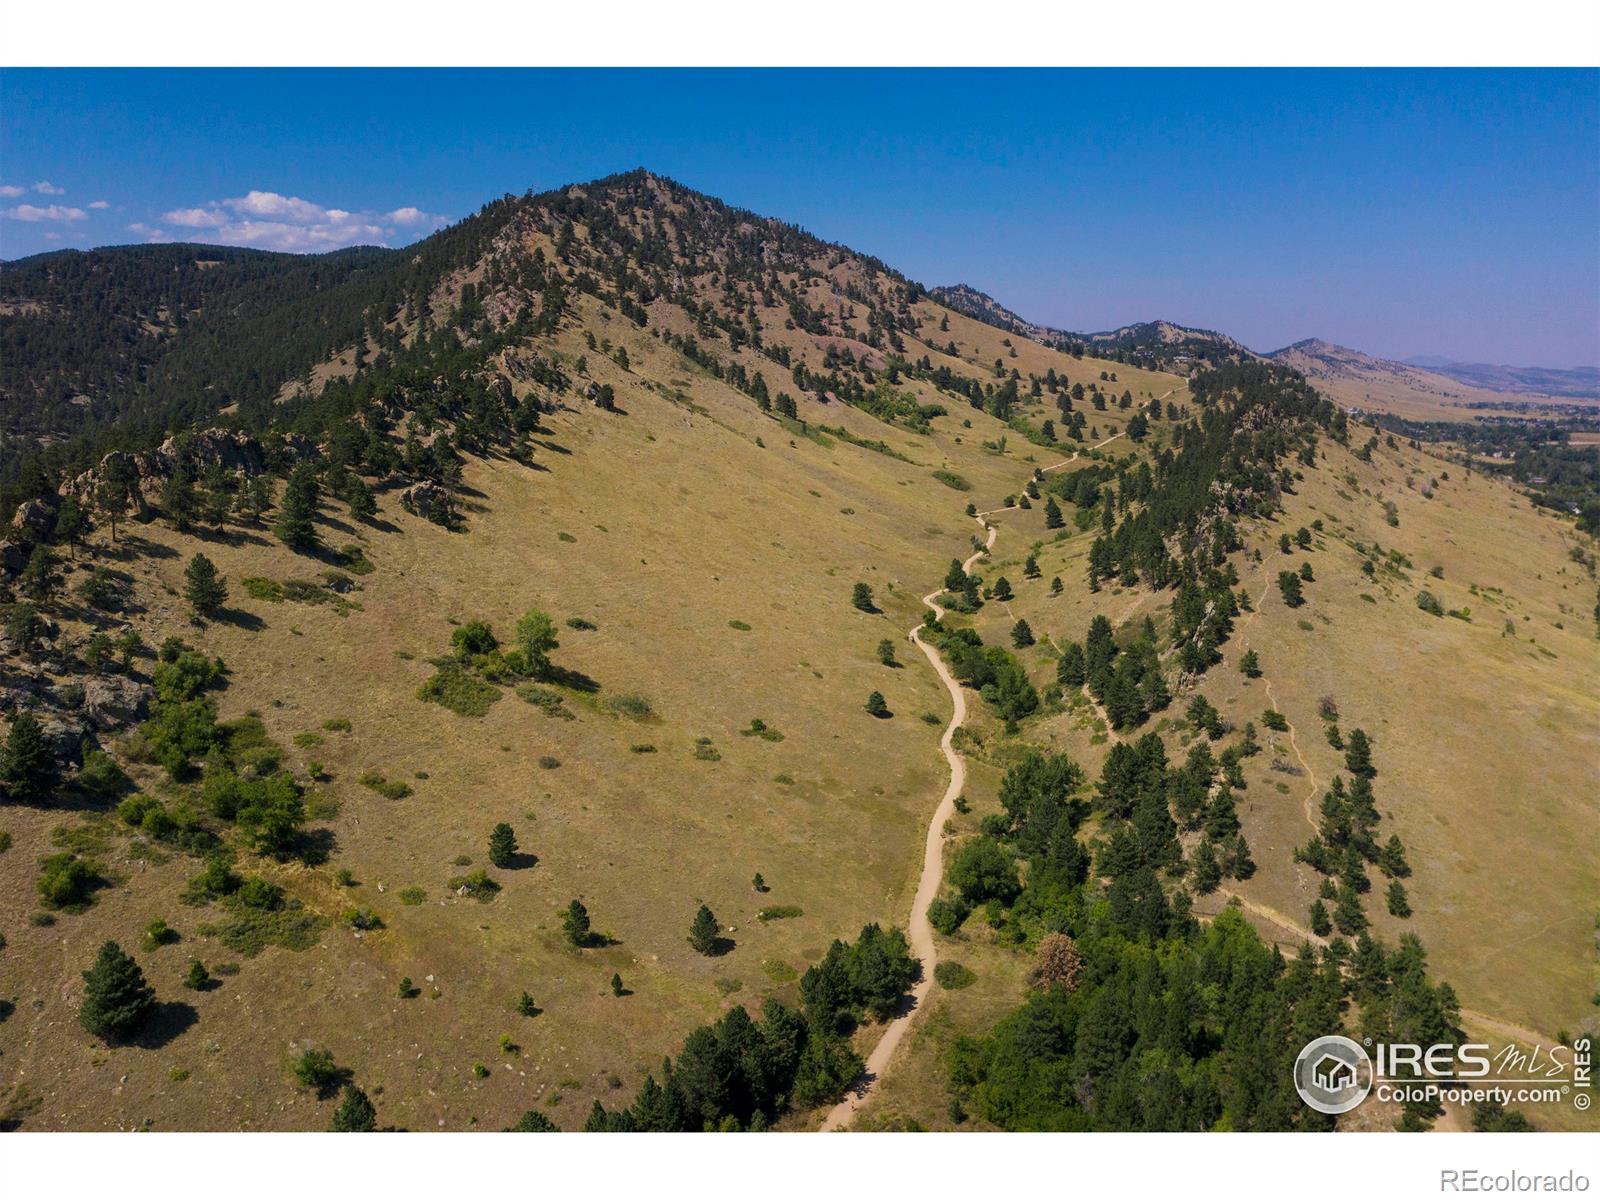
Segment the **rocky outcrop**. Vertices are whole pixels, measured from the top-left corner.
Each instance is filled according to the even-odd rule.
[[[449,527],[455,522],[455,512],[453,498],[447,490],[434,482],[425,480],[412,485],[401,492],[399,497],[401,505],[407,511],[439,525]]]
[[[97,730],[104,731],[122,728],[142,719],[147,713],[153,690],[149,685],[125,676],[115,675],[100,675],[89,679],[83,683],[82,711],[85,717]]]
[[[63,714],[48,713],[39,716],[40,730],[50,744],[56,761],[61,764],[81,764],[89,732],[84,722],[77,718]]]
[[[58,506],[41,499],[30,499],[22,503],[15,512],[11,524],[23,542],[32,543],[47,541],[54,530],[58,515]]]
[[[63,496],[74,496],[82,502],[90,502],[102,481],[120,471],[134,480],[145,503],[155,505],[162,486],[181,458],[187,458],[201,473],[217,465],[224,470],[252,476],[273,470],[275,463],[291,464],[318,455],[317,444],[299,434],[286,434],[271,447],[243,432],[215,427],[172,436],[153,451],[125,454],[115,451],[105,456],[97,466],[63,483],[59,490]]]

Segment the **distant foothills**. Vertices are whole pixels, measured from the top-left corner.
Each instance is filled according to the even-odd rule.
[[[1241,355],[1285,363],[1314,376],[1323,372],[1305,369],[1312,359],[1330,373],[1352,366],[1404,376],[1421,372],[1444,377],[1480,390],[1527,396],[1579,399],[1600,399],[1600,366],[1579,366],[1568,369],[1458,362],[1444,357],[1421,355],[1399,360],[1386,359],[1316,338],[1304,339],[1277,350],[1263,353],[1250,350],[1237,340],[1214,330],[1188,327],[1165,320],[1141,322],[1095,333],[1076,333],[1028,321],[979,290],[963,283],[932,288],[930,294],[942,304],[988,323],[1046,343],[1082,344],[1100,353],[1112,348],[1134,353],[1134,358],[1150,357],[1168,365]]]

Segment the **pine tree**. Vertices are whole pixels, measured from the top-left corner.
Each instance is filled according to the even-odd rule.
[[[515,1007],[520,1015],[531,1017],[536,1015],[539,1011],[529,992],[523,990]]]
[[[895,643],[890,639],[882,639],[878,645],[877,652],[878,659],[883,665],[891,667],[897,666],[895,651]]]
[[[502,822],[496,825],[491,832],[488,842],[488,856],[492,865],[501,868],[509,868],[514,864],[518,846],[512,827],[507,823]]]
[[[1037,562],[1036,556],[1030,554],[1025,561],[1024,570],[1025,577],[1031,579],[1040,578],[1041,572]]]
[[[1286,606],[1293,608],[1301,606],[1304,602],[1300,577],[1293,572],[1285,571],[1279,573],[1277,580],[1279,588]]]
[[[1003,575],[996,579],[992,593],[995,599],[1003,602],[1007,602],[1013,599],[1013,593],[1008,580]]]
[[[1019,619],[1013,627],[1010,636],[1015,648],[1022,649],[1035,644],[1036,639],[1026,619]]]
[[[351,515],[361,520],[370,520],[377,513],[377,505],[369,487],[360,478],[353,478],[347,490],[347,501]]]
[[[1346,769],[1353,775],[1370,779],[1377,773],[1372,764],[1370,742],[1367,734],[1360,727],[1351,731],[1348,738],[1345,756]]]
[[[31,712],[24,710],[13,719],[5,744],[0,750],[0,780],[10,801],[22,803],[36,803],[47,798],[59,785],[60,773],[54,751],[38,720]]]
[[[193,475],[186,465],[181,464],[175,468],[163,487],[160,498],[160,505],[162,512],[178,531],[186,531],[191,528],[199,512],[199,504],[194,485]]]
[[[1332,924],[1323,901],[1319,898],[1313,901],[1310,910],[1310,923],[1312,932],[1320,937],[1327,937],[1332,931]]]
[[[1045,509],[1045,523],[1047,529],[1058,529],[1064,527],[1064,520],[1061,510],[1054,497],[1047,498]]]
[[[1379,852],[1378,864],[1385,874],[1393,878],[1402,878],[1410,875],[1410,868],[1405,856],[1403,846],[1397,834],[1392,834]]]
[[[54,552],[45,544],[39,544],[34,547],[26,564],[17,578],[17,589],[28,599],[41,604],[48,603],[55,593],[62,579]]]
[[[1052,595],[1060,595],[1063,591],[1063,585],[1061,577],[1057,576],[1052,579],[1050,587]]]
[[[202,990],[207,986],[211,978],[203,963],[197,959],[192,959],[182,985],[193,990]]]
[[[569,905],[563,919],[563,929],[568,940],[572,945],[580,947],[586,946],[589,942],[591,934],[590,918],[587,909],[578,899],[573,899]]]
[[[714,915],[707,905],[702,903],[691,924],[688,940],[690,945],[702,955],[712,955],[717,951],[719,939],[719,925]]]
[[[185,597],[197,617],[211,617],[223,606],[228,594],[224,579],[219,575],[213,562],[204,553],[195,553],[185,572]]]
[[[892,715],[882,694],[874,690],[869,696],[865,706],[866,711],[871,715],[877,718],[886,718]]]
[[[851,602],[853,606],[864,612],[871,613],[877,612],[871,587],[864,582],[857,582],[853,588]]]
[[[83,973],[85,993],[79,1012],[80,1023],[92,1034],[107,1039],[126,1036],[136,1030],[148,1016],[154,1004],[154,995],[137,963],[114,941],[107,941],[102,946],[92,967]]]
[[[1353,936],[1363,931],[1367,926],[1367,921],[1361,906],[1357,888],[1348,880],[1340,885],[1333,915],[1333,919],[1340,932],[1348,936]]]
[[[619,997],[623,996],[626,990],[620,975],[620,973],[614,973],[611,980],[611,989],[614,996]]]
[[[963,588],[966,580],[966,574],[959,559],[952,559],[950,567],[943,581],[943,587],[949,591],[958,591]]]
[[[372,1132],[376,1126],[376,1111],[365,1092],[353,1084],[347,1084],[343,1090],[341,1101],[334,1113],[330,1126],[331,1132]]]
[[[1081,686],[1085,679],[1085,665],[1083,648],[1077,642],[1067,642],[1057,663],[1057,678],[1062,685],[1069,688]]]
[[[1239,664],[1239,669],[1247,678],[1258,678],[1262,674],[1257,653],[1251,648],[1242,655]]]
[[[1206,895],[1216,890],[1220,883],[1222,872],[1211,841],[1203,839],[1197,847],[1194,856],[1193,866],[1195,891],[1201,895]]]
[[[90,529],[88,516],[81,504],[73,497],[69,496],[63,500],[57,517],[54,536],[58,542],[64,543],[71,547],[75,558],[77,549]]]
[[[1406,890],[1398,879],[1393,879],[1387,889],[1386,898],[1387,909],[1390,914],[1398,918],[1406,918],[1410,916],[1412,911],[1408,901]]]
[[[307,550],[317,546],[319,539],[314,522],[319,510],[320,488],[315,471],[309,463],[303,463],[291,473],[283,497],[274,531],[285,544],[296,550]]]

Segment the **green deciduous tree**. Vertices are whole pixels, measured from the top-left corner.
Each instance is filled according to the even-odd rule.
[[[525,668],[529,674],[538,677],[548,674],[550,669],[549,653],[559,647],[555,624],[547,614],[535,608],[528,610],[518,622],[516,628],[517,649],[522,652]]]

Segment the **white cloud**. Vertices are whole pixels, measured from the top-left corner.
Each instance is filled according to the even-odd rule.
[[[438,228],[448,223],[448,218],[441,215],[428,213],[414,206],[407,206],[387,212],[386,219],[397,226],[424,226]]]
[[[29,222],[62,221],[74,221],[86,219],[87,215],[83,209],[53,204],[42,208],[29,204],[22,204],[0,211],[0,217]]]
[[[219,228],[228,222],[227,214],[218,209],[189,208],[170,211],[164,214],[162,219],[169,223],[191,228]]]
[[[150,226],[141,222],[135,222],[128,226],[129,231],[144,237],[151,242],[165,242],[173,239],[162,229]]]
[[[13,198],[24,194],[25,189],[16,185],[0,185],[0,197],[7,198]]]
[[[109,209],[110,205],[108,201],[101,199],[89,203],[87,207],[92,210],[100,210]]]
[[[216,243],[295,252],[319,252],[357,244],[384,244],[401,233],[443,227],[449,218],[425,212],[414,206],[405,206],[385,212],[351,211],[269,191],[252,190],[241,196],[165,212],[162,219],[165,224],[206,231],[205,239]]]
[[[66,189],[58,187],[47,181],[38,181],[33,186],[33,190],[37,193],[45,195],[60,195],[64,194]]]

